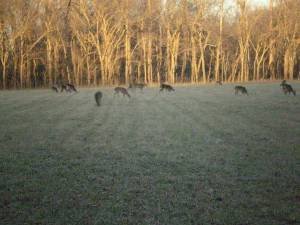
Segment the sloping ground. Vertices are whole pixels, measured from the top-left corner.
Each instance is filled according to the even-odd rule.
[[[168,225],[209,224],[244,225],[248,224],[265,225],[299,224],[300,187],[300,96],[284,96],[277,84],[255,84],[247,85],[250,96],[233,96],[233,85],[188,87],[176,87],[176,93],[158,93],[158,88],[148,88],[142,93],[138,91],[131,93],[133,98],[113,97],[113,89],[102,89],[104,96],[102,107],[96,107],[93,96],[96,89],[80,89],[79,94],[54,93],[47,90],[17,91],[0,92],[0,224],[87,224],[108,225],[113,224],[148,225],[159,224]],[[293,84],[300,95],[300,84]]]

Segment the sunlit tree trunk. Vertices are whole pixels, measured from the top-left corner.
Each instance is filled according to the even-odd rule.
[[[219,28],[219,36],[216,50],[216,54],[215,71],[215,80],[221,80],[220,77],[220,59],[222,56],[222,51],[223,33],[223,26],[224,8],[224,0],[220,0],[219,4],[220,6],[220,11]]]
[[[176,70],[178,53],[179,47],[180,34],[178,31],[174,31],[173,34],[168,28],[167,33],[167,76],[168,80],[167,81],[171,83],[175,83]]]

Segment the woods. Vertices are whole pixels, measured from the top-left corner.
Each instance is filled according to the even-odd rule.
[[[230,4],[224,0],[121,0],[10,0],[12,1],[0,0],[0,89],[48,87],[54,83],[67,82],[82,86],[129,84],[135,82],[141,82],[152,84],[163,82],[174,83],[205,83],[219,80],[227,82],[239,82],[255,80],[300,79],[300,0],[269,0],[268,7],[252,6],[248,0],[237,0]]]

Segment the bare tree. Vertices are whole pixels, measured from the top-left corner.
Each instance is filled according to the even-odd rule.
[[[300,17],[298,0],[269,0],[269,7],[250,7],[247,0],[236,0],[236,8],[228,8],[224,0],[126,0],[122,1],[112,0],[42,0],[6,1],[0,0],[0,88],[26,88],[41,86],[45,87],[58,82],[73,82],[79,85],[96,85],[127,84],[137,81],[148,83],[153,83],[166,81],[171,83],[180,82],[204,83],[212,79],[226,81],[242,81],[266,79],[294,79],[300,76],[299,25]]]

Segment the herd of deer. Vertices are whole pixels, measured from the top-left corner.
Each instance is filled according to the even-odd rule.
[[[114,97],[116,94],[119,95],[119,93],[123,94],[123,96],[128,96],[126,97],[131,98],[130,94],[129,94],[127,89],[123,87],[119,87],[114,88]],[[139,89],[142,91],[146,86],[146,84],[142,83],[136,83],[128,85],[130,86],[127,88],[130,89],[134,90],[138,88]],[[176,90],[170,85],[166,84],[161,84],[160,87],[160,92],[165,91],[163,90],[171,92]],[[96,95],[94,95],[97,106],[100,106],[101,104],[101,100],[103,95],[101,91],[99,91],[94,94]]]
[[[69,92],[77,92],[77,90],[73,84],[67,83],[68,84],[56,85],[52,86],[52,90],[56,92],[64,92],[62,91]],[[284,94],[290,94],[292,93],[295,97],[296,92],[289,83],[288,85],[286,81],[287,80],[283,80],[280,85]],[[123,87],[119,87],[114,88],[114,96],[116,95],[123,94],[123,96],[127,96],[128,98],[132,98],[131,97],[127,89]],[[246,95],[248,95],[248,91],[247,91],[246,87],[238,85],[234,87],[235,95],[237,95],[240,93]],[[134,90],[139,89],[142,91],[146,86],[146,84],[142,83],[134,83],[129,85],[128,89]],[[166,84],[161,84],[160,87],[160,92],[165,91],[171,92],[176,90],[170,85]],[[97,91],[94,96],[97,106],[100,106],[103,95],[101,91]],[[221,85],[222,85],[222,81],[216,81],[216,84]]]

